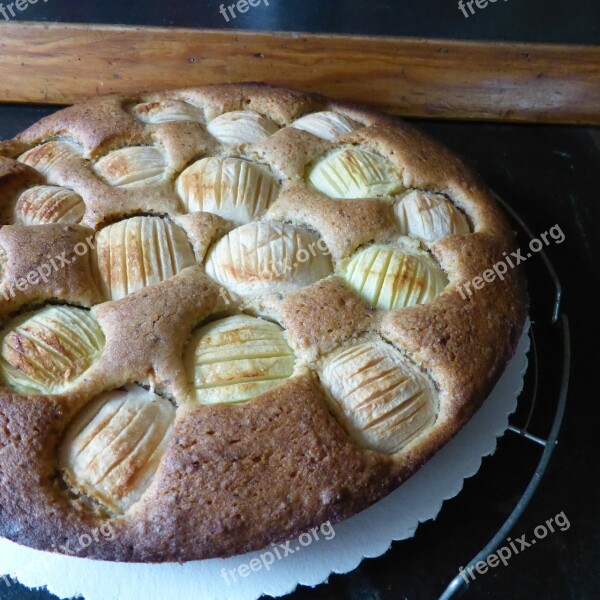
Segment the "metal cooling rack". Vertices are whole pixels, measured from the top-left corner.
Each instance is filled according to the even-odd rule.
[[[464,568],[472,568],[478,561],[483,561],[501,545],[522,515],[533,497],[541,480],[545,473],[557,443],[566,404],[571,360],[570,334],[568,316],[562,312],[562,287],[555,270],[545,252],[539,251],[545,271],[554,288],[554,298],[551,316],[532,322],[530,330],[531,346],[527,376],[532,379],[531,392],[526,396],[519,399],[518,411],[526,413],[521,425],[510,423],[508,430],[511,434],[521,437],[540,447],[541,454],[538,464],[522,494],[508,517],[485,546],[474,556]],[[540,364],[539,351],[536,338],[543,329],[556,339],[555,353],[562,352],[562,371],[558,388],[555,393],[555,408],[551,425],[545,438],[534,434],[530,430],[534,415],[539,412],[541,400],[538,396],[538,388]],[[449,600],[458,597],[469,590],[469,583],[459,574],[457,565],[456,574],[438,600]],[[520,216],[501,198],[495,194],[497,200],[519,228],[528,241],[536,237]],[[532,307],[537,300],[532,297]],[[551,400],[544,398],[544,402]]]

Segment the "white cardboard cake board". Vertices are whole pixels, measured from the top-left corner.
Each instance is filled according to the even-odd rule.
[[[132,564],[101,562],[36,551],[0,538],[0,573],[10,574],[29,587],[46,587],[62,599],[81,595],[87,600],[171,600],[255,600],[264,594],[279,596],[292,592],[298,584],[314,586],[325,581],[331,573],[346,573],[357,567],[364,557],[376,557],[386,552],[392,541],[412,537],[420,523],[436,517],[444,501],[457,495],[462,488],[464,479],[473,476],[479,469],[482,458],[495,452],[497,440],[507,429],[509,415],[515,410],[527,367],[527,354],[530,345],[528,320],[515,355],[492,392],[481,408],[464,428],[408,481],[381,501],[350,519],[335,526],[332,533],[329,527],[318,533],[319,541],[308,541],[307,534],[288,545],[293,552],[284,557],[286,551],[278,547],[279,560],[274,548],[226,559],[216,559],[180,564]],[[0,578],[0,599],[4,586],[11,584],[10,578]],[[223,575],[223,570],[235,573],[235,583],[232,575]],[[272,559],[265,554],[268,550],[273,557],[273,564],[266,566]],[[264,560],[250,562],[262,555]]]

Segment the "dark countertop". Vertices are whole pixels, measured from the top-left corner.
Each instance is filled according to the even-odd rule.
[[[48,0],[28,7],[23,13],[16,12],[18,20],[41,20],[71,22],[216,28],[230,28],[377,35],[519,41],[543,43],[598,44],[600,39],[600,3],[591,0],[491,0],[486,8],[474,9],[476,13],[466,18],[458,8],[457,0],[345,0],[266,0],[267,6],[261,4],[227,23],[219,12],[220,4],[231,5],[235,0],[172,0],[168,1],[142,0],[85,2],[77,3],[64,0]]]
[[[422,128],[461,154],[524,219],[537,236],[557,223],[567,236],[563,244],[549,246],[548,253],[564,286],[564,310],[569,315],[573,339],[572,378],[564,424],[554,456],[534,498],[511,534],[514,540],[564,510],[571,528],[554,534],[476,580],[465,598],[586,600],[600,597],[600,518],[600,484],[596,475],[598,409],[593,404],[597,395],[590,376],[598,362],[597,288],[600,269],[600,196],[600,130],[595,128],[417,121]],[[354,600],[431,599],[438,597],[453,576],[489,540],[517,502],[539,459],[540,447],[509,432],[500,441],[495,456],[484,459],[480,472],[468,481],[459,496],[445,503],[436,521],[422,525],[413,539],[397,543],[381,558],[365,560],[352,574],[331,576],[329,584],[297,591],[290,599]],[[550,42],[600,43],[600,2],[576,0],[569,2],[500,0],[466,20],[453,2],[331,1],[306,1],[293,7],[290,1],[271,0],[269,8],[258,7],[234,24],[248,28]],[[216,27],[226,27],[217,11],[220,2],[209,0],[200,8],[192,0],[165,2],[132,0],[125,6],[112,1],[66,6],[65,0],[49,0],[47,4],[31,5],[24,14],[29,19]],[[555,341],[541,335],[537,434],[546,435],[557,398]],[[0,139],[8,138],[53,109],[46,107],[0,105]],[[542,266],[538,256],[526,264],[534,306],[534,317],[542,329],[551,292],[537,283]],[[53,597],[41,591],[29,591],[17,584],[7,587],[0,579],[0,600],[47,599]]]

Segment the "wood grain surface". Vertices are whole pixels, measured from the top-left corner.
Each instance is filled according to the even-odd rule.
[[[405,116],[535,122],[600,124],[600,46],[574,46],[489,43],[380,37],[318,35],[282,33],[18,22],[0,24],[0,102],[70,104],[98,94],[182,87],[219,82],[259,81],[324,93],[338,99],[364,103]]]

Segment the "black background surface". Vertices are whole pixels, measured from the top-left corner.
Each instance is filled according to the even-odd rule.
[[[598,458],[598,387],[594,378],[598,371],[598,306],[600,202],[600,129],[594,128],[423,121],[413,121],[460,154],[520,213],[537,236],[557,223],[567,236],[564,244],[551,246],[548,251],[565,289],[565,311],[570,317],[573,340],[572,379],[565,421],[557,450],[534,498],[511,536],[531,535],[535,527],[564,510],[571,526],[567,531],[555,533],[512,559],[507,567],[500,566],[477,578],[465,598],[586,600],[600,598],[600,548]],[[52,0],[29,7],[20,18],[36,20],[255,29],[591,44],[600,44],[600,3],[596,0],[500,0],[465,20],[454,1],[306,0],[301,2],[270,0],[270,7],[259,6],[227,24],[218,12],[219,1],[183,0],[166,1],[148,0],[85,2]],[[480,473],[467,481],[459,497],[445,503],[436,521],[422,525],[413,539],[395,544],[382,558],[366,560],[351,574],[331,576],[329,582],[314,589],[300,588],[290,599],[376,600],[437,598],[461,565],[465,565],[493,535],[517,502],[540,456],[540,447],[509,432],[500,440],[495,456],[484,459]],[[552,337],[540,336],[539,435],[546,435],[556,398],[559,354]],[[0,139],[7,139],[55,108],[0,105]],[[552,291],[537,283],[543,269],[538,256],[525,265],[534,302],[533,315],[543,331]],[[30,591],[16,583],[9,587],[0,579],[0,600],[55,598],[44,591]]]

